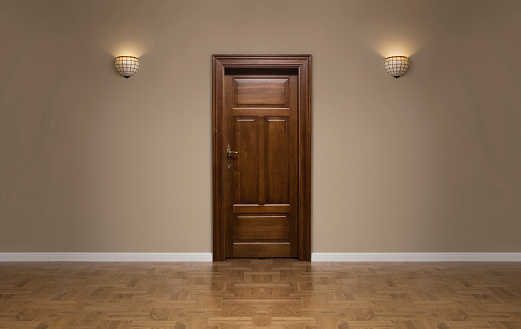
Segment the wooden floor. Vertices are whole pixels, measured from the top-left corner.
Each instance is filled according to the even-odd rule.
[[[0,328],[105,328],[112,329],[135,328],[301,328],[459,328],[521,328],[521,263],[311,263],[277,260],[237,260],[214,263],[89,263],[82,262],[36,263],[0,263]]]

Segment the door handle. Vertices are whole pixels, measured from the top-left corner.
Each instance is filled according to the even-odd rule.
[[[237,154],[240,152],[236,151],[232,151],[229,143],[227,146],[227,151],[226,149],[227,155],[227,166],[229,170],[231,166],[231,155],[233,154]]]

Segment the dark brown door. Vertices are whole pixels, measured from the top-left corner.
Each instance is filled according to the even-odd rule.
[[[310,105],[306,102],[310,97],[301,97],[303,91],[299,88],[301,77],[300,66],[259,64],[257,60],[253,65],[233,65],[222,67],[218,95],[213,94],[218,100],[218,114],[220,124],[216,128],[215,107],[214,115],[214,142],[218,141],[219,147],[214,144],[214,174],[219,176],[219,199],[213,201],[220,205],[219,232],[217,248],[221,249],[222,256],[216,259],[215,234],[214,235],[214,260],[241,257],[297,257],[306,260],[304,247],[309,248],[309,241],[305,241],[309,230],[308,223],[301,221],[301,202],[310,202],[301,198],[301,185],[309,186],[309,182],[300,183],[299,176],[303,173],[298,161],[306,161],[305,157],[301,157],[302,137],[309,137],[309,134],[299,134],[302,115],[302,106]]]

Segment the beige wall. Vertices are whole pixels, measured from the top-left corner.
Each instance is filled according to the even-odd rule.
[[[441,0],[407,1],[300,0],[42,1],[0,1],[0,251],[211,252],[211,53],[309,53],[313,55],[313,150],[312,252],[376,252],[521,251],[521,65],[520,16],[521,2],[514,0]],[[140,55],[142,67],[136,76],[126,81],[113,70],[114,55]],[[383,57],[394,54],[410,55],[412,65],[408,73],[396,81],[383,70]]]

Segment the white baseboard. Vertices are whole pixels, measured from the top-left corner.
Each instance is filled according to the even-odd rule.
[[[472,252],[466,253],[457,253],[448,252],[444,253],[312,253],[312,261],[321,262],[431,262],[454,261],[521,261],[521,253],[512,252],[502,253],[487,252],[483,253],[476,253]]]
[[[77,253],[70,253],[66,252],[62,253],[37,253],[22,252],[8,253],[0,253],[0,261],[94,261],[129,262],[146,262],[150,261],[159,262],[212,262],[212,253],[106,253],[102,252],[96,253],[85,253],[81,252]]]
[[[125,262],[212,262],[212,253],[102,253],[66,253],[24,252],[4,253],[0,252],[0,262],[13,261],[89,261],[96,262],[100,261]],[[317,262],[431,262],[454,261],[510,261],[517,262],[521,261],[521,253],[452,253],[448,252],[446,253],[312,253],[312,261]]]

